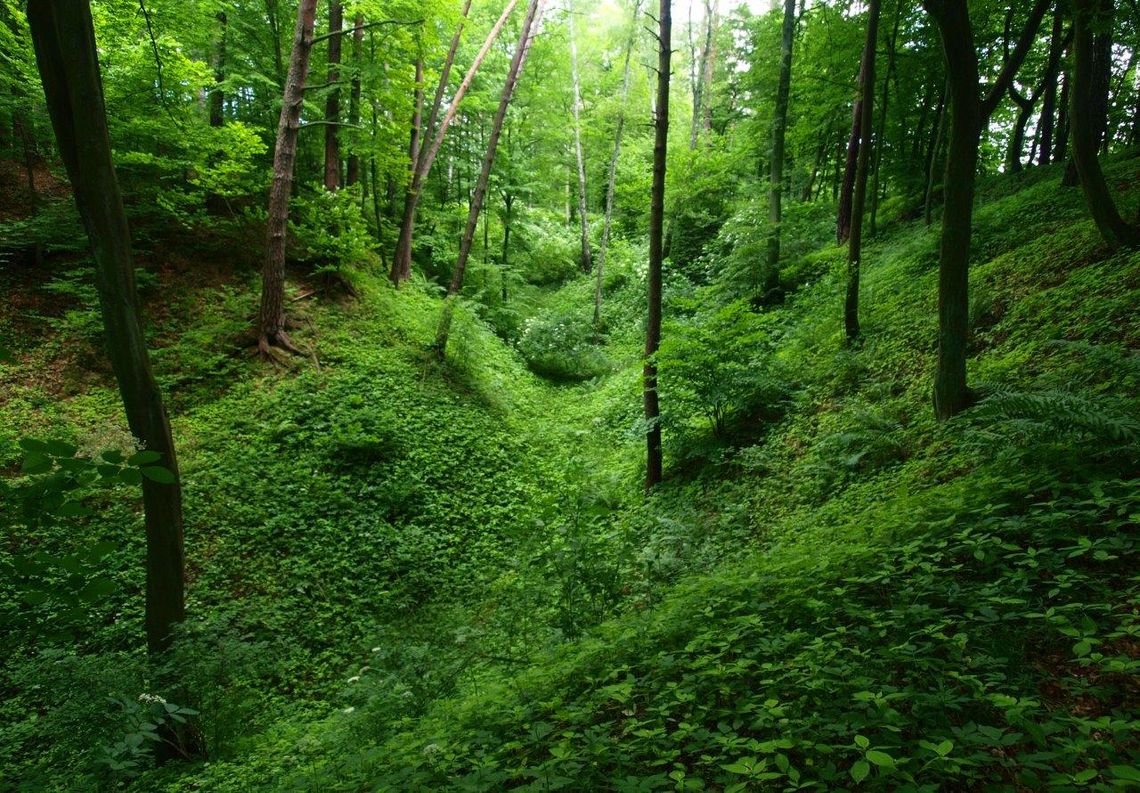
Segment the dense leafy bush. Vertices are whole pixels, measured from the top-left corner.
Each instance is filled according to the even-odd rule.
[[[589,379],[605,373],[611,365],[605,354],[595,343],[594,332],[588,319],[577,313],[557,313],[533,318],[525,322],[518,347],[529,367],[536,373],[555,380],[572,381]]]

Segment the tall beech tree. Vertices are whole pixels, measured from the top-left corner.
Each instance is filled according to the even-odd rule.
[[[643,403],[646,426],[647,460],[645,483],[646,492],[650,490],[662,481],[663,469],[662,448],[656,355],[660,345],[662,314],[662,270],[664,254],[664,203],[667,155],[672,44],[671,0],[660,0],[659,15],[657,82],[654,123],[655,127],[649,224],[648,301],[646,339],[643,375]]]
[[[432,136],[430,145],[419,145],[405,193],[404,211],[389,277],[395,286],[411,277],[411,260],[416,210],[422,194],[423,182],[427,177],[442,145],[448,129],[478,70],[517,4],[519,0],[509,0],[486,38],[448,104],[448,108],[439,124],[438,129],[432,130],[442,106],[455,56],[457,52],[463,27],[471,6],[471,0],[465,0],[463,15],[455,33],[441,72],[434,100],[430,111],[424,140]]]
[[[868,7],[868,17],[865,42],[860,71],[861,79],[856,107],[860,109],[861,117],[855,126],[859,131],[858,154],[851,214],[847,261],[847,280],[844,317],[846,337],[850,341],[857,338],[860,332],[859,317],[859,297],[862,241],[868,172],[872,142],[872,127],[874,112],[875,66],[879,19],[881,11],[881,0],[870,0]]]
[[[567,8],[567,18],[573,94],[572,100],[573,114],[573,131],[577,171],[578,193],[578,209],[581,240],[580,265],[585,272],[591,272],[592,266],[587,208],[587,190],[586,167],[582,143],[581,120],[582,106],[580,76],[578,66],[578,52],[575,35],[573,2],[569,0]]]
[[[628,100],[630,84],[632,55],[638,32],[642,0],[635,0],[630,32],[625,45],[622,83],[617,116],[615,124],[614,145],[609,163],[602,232],[595,271],[595,286],[593,322],[596,327],[601,323],[601,315],[604,265],[609,245],[616,185],[617,166],[621,151],[625,120],[625,107]]]
[[[1052,161],[1054,135],[1056,127],[1057,97],[1061,62],[1067,42],[1065,38],[1065,12],[1066,3],[1058,1],[1055,6],[1050,37],[1049,68],[1045,74],[1041,114],[1037,126],[1038,164],[1045,165]]]
[[[936,23],[941,36],[949,86],[950,134],[943,189],[944,195],[939,264],[938,309],[939,316],[938,357],[933,393],[934,412],[941,421],[952,417],[968,406],[974,397],[967,384],[966,365],[969,305],[968,269],[971,239],[974,192],[982,131],[1004,96],[1034,41],[1051,0],[1036,0],[1017,42],[996,79],[987,88],[982,85],[974,32],[966,0],[923,0],[923,6]]]
[[[170,646],[172,626],[184,619],[183,515],[177,461],[169,421],[151,367],[139,316],[129,229],[113,165],[97,51],[89,3],[85,1],[28,0],[27,14],[40,75],[58,146],[91,247],[108,354],[131,432],[149,451],[159,455],[156,465],[166,470],[142,478],[146,539],[146,633],[148,650],[155,655]]]
[[[480,173],[470,200],[468,216],[442,313],[435,344],[436,353],[441,360],[445,357],[455,300],[463,284],[466,268],[487,189],[505,119],[517,84],[538,28],[542,0],[530,0],[520,33],[520,37],[513,54],[489,135]]]
[[[1096,89],[1098,63],[1096,55],[1097,48],[1095,39],[1098,29],[1111,19],[1111,2],[1106,4],[1100,0],[1073,0],[1074,20],[1073,59],[1070,121],[1071,125],[1073,159],[1090,212],[1103,238],[1111,246],[1140,246],[1140,230],[1126,223],[1120,215],[1108,187],[1097,157],[1102,133],[1101,118],[1098,105],[1099,95]]]
[[[339,134],[340,112],[340,90],[339,85],[342,48],[342,36],[337,33],[343,29],[343,7],[341,3],[334,0],[329,3],[328,19],[329,23],[328,48],[328,93],[325,103],[324,185],[326,190],[334,191],[340,188],[340,157]]]
[[[787,124],[793,57],[793,50],[796,14],[796,0],[785,0],[782,28],[780,66],[772,132],[769,220],[770,226],[767,255],[767,281],[768,291],[774,291],[778,285],[778,268],[781,248],[782,200],[784,181]]]
[[[291,341],[286,331],[284,272],[287,224],[305,82],[307,77],[315,24],[316,0],[300,0],[288,73],[286,79],[277,132],[267,219],[267,239],[263,263],[258,346],[261,356],[270,360],[274,347],[296,354],[301,352]]]

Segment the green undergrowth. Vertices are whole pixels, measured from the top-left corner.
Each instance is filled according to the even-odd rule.
[[[1060,191],[1058,167],[982,184],[975,228],[970,375],[979,404],[943,426],[932,420],[928,391],[935,358],[937,230],[915,223],[891,225],[865,255],[862,341],[846,346],[842,326],[843,250],[827,248],[793,258],[782,273],[787,299],[765,309],[724,299],[723,285],[666,273],[667,324],[661,383],[669,480],[648,499],[641,497],[640,343],[644,283],[634,246],[619,250],[607,272],[601,323],[592,324],[593,282],[582,276],[497,305],[478,280],[456,313],[446,362],[431,355],[441,302],[425,282],[394,291],[378,275],[351,274],[358,298],[339,303],[322,296],[290,303],[300,340],[316,357],[276,371],[234,353],[234,335],[253,309],[252,290],[240,282],[206,287],[151,326],[158,375],[172,397],[185,481],[191,620],[173,658],[187,685],[162,694],[197,711],[212,752],[208,761],[110,770],[102,753],[133,733],[112,695],[135,698],[149,689],[139,646],[142,540],[137,506],[126,488],[93,494],[97,515],[47,527],[41,548],[59,554],[95,538],[117,544],[106,561],[119,589],[75,616],[50,603],[28,611],[17,587],[0,587],[0,628],[14,650],[3,666],[3,785],[191,790],[406,790],[1127,789],[1140,783],[1137,717],[1140,589],[1134,558],[1140,507],[1139,255],[1104,250],[1076,191]],[[114,391],[99,369],[64,384],[65,399],[20,368],[60,359],[60,330],[16,349],[20,363],[4,368],[0,465],[15,466],[19,435],[58,436],[92,450],[123,443]],[[1108,167],[1126,213],[1135,212],[1140,159],[1117,158]],[[59,618],[74,622],[74,641],[44,645],[28,639]]]

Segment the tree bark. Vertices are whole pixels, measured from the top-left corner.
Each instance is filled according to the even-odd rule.
[[[351,81],[349,111],[349,124],[353,127],[359,126],[360,120],[361,86],[362,49],[364,28],[363,27],[364,17],[362,13],[357,13],[355,17],[352,39],[353,72]],[[347,157],[345,184],[350,186],[360,182],[360,158],[355,144]]]
[[[227,16],[225,12],[218,12],[216,18],[220,26],[219,36],[215,46],[213,70],[215,84],[210,92],[209,101],[209,124],[213,127],[221,127],[224,122],[224,92],[222,86],[225,79],[225,70],[226,50],[228,27]]]
[[[1098,71],[1101,65],[1097,59],[1097,28],[1105,23],[1103,5],[1095,0],[1074,0],[1073,84],[1070,116],[1072,127],[1073,158],[1091,215],[1105,241],[1112,247],[1140,245],[1140,230],[1129,225],[1120,216],[1108,187],[1097,157],[1101,128],[1097,89]]]
[[[927,161],[927,175],[924,205],[924,224],[929,227],[932,223],[933,215],[933,198],[934,186],[938,170],[938,163],[943,147],[946,125],[949,86],[948,81],[944,84],[937,114],[937,124],[935,134],[931,144]]]
[[[410,278],[415,211],[421,196],[423,181],[427,176],[437,156],[447,131],[476,73],[519,0],[508,0],[500,16],[485,39],[463,79],[449,103],[448,109],[434,134],[430,145],[421,147],[411,178],[395,254],[389,280],[395,285]],[[434,102],[429,115],[428,136],[433,135],[432,127],[441,107],[463,27],[472,1],[466,0],[461,21],[452,40],[450,49],[444,64]]]
[[[792,69],[794,32],[796,15],[796,0],[785,0],[782,30],[781,55],[773,128],[769,217],[770,227],[767,255],[766,292],[771,293],[778,290],[780,249],[781,245],[782,201],[787,119]]]
[[[896,5],[893,28],[889,42],[887,67],[882,90],[882,100],[879,112],[879,119],[874,139],[874,163],[872,168],[874,179],[871,195],[870,228],[872,236],[877,235],[881,182],[881,169],[887,120],[890,101],[890,84],[895,68],[897,38],[900,28],[903,8],[901,0]],[[905,141],[905,134],[901,140]]]
[[[858,79],[859,90],[853,108],[852,126],[846,150],[846,156],[843,179],[840,191],[837,213],[836,236],[837,243],[842,244],[848,240],[851,230],[853,196],[858,160],[860,141],[864,138],[862,126],[864,114],[863,103],[866,96],[861,87],[866,84],[864,70],[866,63],[865,58],[861,63]]]
[[[444,305],[435,344],[435,351],[441,361],[445,358],[455,299],[462,287],[466,268],[483,201],[486,194],[499,140],[512,97],[538,28],[542,0],[530,0],[493,121],[480,174],[471,198],[466,226],[461,241],[458,255]]]
[[[623,78],[618,113],[615,125],[614,148],[609,162],[602,235],[595,269],[594,322],[595,327],[600,326],[602,300],[603,274],[611,230],[616,182],[616,172],[621,150],[625,119],[625,108],[628,98],[631,75],[632,54],[636,40],[642,0],[635,0],[631,30],[625,46],[623,69]]]
[[[967,385],[966,358],[968,331],[968,268],[974,192],[982,129],[1007,91],[1033,42],[1051,0],[1037,0],[1014,50],[1006,60],[1000,73],[983,98],[973,30],[966,0],[924,0],[924,5],[938,25],[942,40],[949,84],[950,110],[950,138],[944,182],[944,204],[939,269],[939,348],[933,395],[934,411],[939,420],[949,419],[971,404],[974,396]]]
[[[131,432],[149,450],[161,454],[159,464],[174,475],[173,483],[159,483],[147,477],[142,482],[146,538],[146,631],[148,651],[156,655],[170,646],[172,626],[184,619],[183,522],[177,461],[168,418],[152,372],[139,317],[128,226],[112,162],[94,32],[88,2],[28,1],[27,14],[49,112],[80,215],[90,240],[108,351]]]
[[[582,105],[577,45],[575,40],[574,11],[572,0],[568,0],[567,11],[573,94],[574,141],[576,157],[578,190],[578,211],[580,222],[581,245],[580,264],[584,272],[589,273],[592,269],[592,257],[590,245],[587,199],[587,185],[584,155],[581,137],[581,115]]]
[[[861,110],[861,118],[858,126],[861,131],[858,147],[858,157],[852,205],[851,229],[848,244],[847,269],[847,286],[845,302],[845,329],[847,340],[852,341],[859,337],[860,330],[858,314],[863,221],[871,145],[871,133],[874,115],[875,65],[879,18],[881,11],[881,0],[869,0],[866,38],[860,72],[862,76],[858,105]]]
[[[659,13],[658,56],[654,148],[649,227],[648,305],[645,356],[643,375],[643,402],[646,425],[647,459],[645,486],[647,493],[661,482],[663,474],[662,441],[656,355],[660,345],[662,314],[662,279],[664,223],[664,204],[669,114],[671,55],[671,0],[660,0]],[[788,0],[789,5],[794,5],[794,0]]]
[[[263,265],[258,347],[263,358],[271,359],[271,347],[277,347],[296,354],[300,353],[287,336],[284,303],[284,273],[287,224],[296,155],[296,146],[302,108],[304,85],[307,77],[315,20],[316,0],[300,0],[292,50],[279,121],[274,155],[273,176],[269,199],[265,256]]]
[[[1058,81],[1060,62],[1065,47],[1064,36],[1064,19],[1063,4],[1059,2],[1054,12],[1051,32],[1049,60],[1050,66],[1045,75],[1042,109],[1038,126],[1038,165],[1046,165],[1051,162],[1053,151],[1053,143],[1056,120]]]
[[[325,106],[324,185],[326,190],[334,191],[340,188],[339,119],[340,90],[338,86],[342,46],[342,35],[331,35],[328,40],[328,83],[330,87]],[[329,3],[329,32],[334,33],[343,29],[343,5],[335,0]]]

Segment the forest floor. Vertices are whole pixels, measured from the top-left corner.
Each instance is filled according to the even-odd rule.
[[[423,282],[395,291],[377,274],[355,273],[356,301],[310,297],[290,303],[298,341],[316,355],[284,370],[257,363],[241,345],[256,303],[254,271],[211,256],[144,250],[142,283],[157,376],[169,396],[184,477],[190,620],[170,662],[185,683],[166,698],[196,708],[212,754],[208,762],[109,770],[108,757],[128,760],[134,703],[152,679],[139,650],[143,544],[135,495],[123,486],[91,495],[98,513],[44,533],[37,549],[64,555],[93,540],[114,543],[101,562],[119,589],[77,613],[48,602],[27,610],[8,584],[0,592],[3,634],[12,651],[0,667],[0,783],[42,789],[123,784],[160,790],[504,790],[731,790],[872,785],[881,789],[1124,788],[1140,779],[1136,702],[1140,664],[1140,583],[1135,568],[1140,430],[1140,255],[1105,251],[1076,191],[1059,191],[1053,167],[982,186],[974,244],[971,378],[985,397],[978,408],[943,426],[930,417],[936,231],[913,222],[889,226],[867,254],[863,345],[846,348],[841,327],[842,250],[826,247],[790,263],[784,279],[798,287],[784,306],[767,311],[767,365],[779,395],[734,417],[727,437],[713,438],[699,412],[672,411],[665,426],[672,479],[650,499],[642,497],[639,358],[641,283],[634,265],[615,264],[607,296],[609,374],[579,385],[556,384],[533,374],[477,303],[460,308],[445,363],[431,355],[440,301]],[[126,446],[116,393],[99,354],[100,325],[82,259],[54,253],[50,280],[34,288],[28,271],[6,267],[0,333],[10,334],[17,363],[0,368],[0,466],[15,471],[21,436],[64,438],[91,452]],[[590,308],[591,284],[586,277],[522,295],[519,321]],[[1129,213],[1140,200],[1140,158],[1115,160],[1109,171]],[[674,279],[672,298],[696,289]],[[49,628],[71,636],[42,643]],[[295,281],[293,298],[313,288]]]

